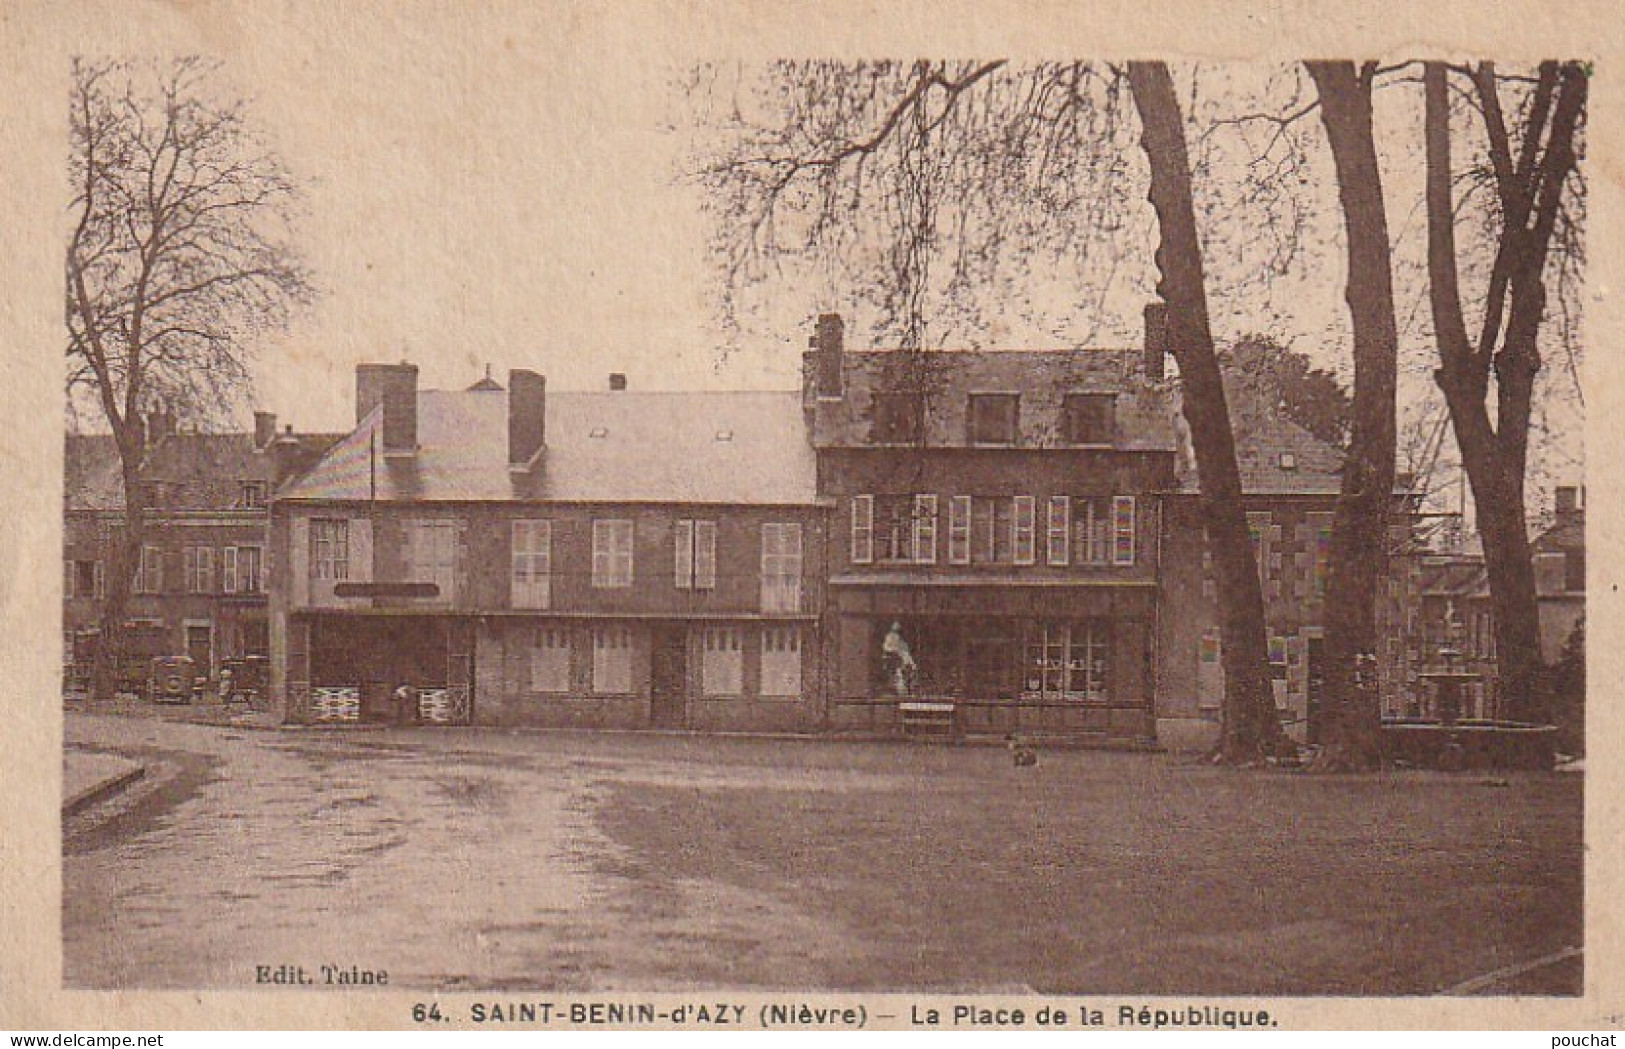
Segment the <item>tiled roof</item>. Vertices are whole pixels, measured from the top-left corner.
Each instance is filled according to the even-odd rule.
[[[250,480],[270,481],[274,464],[271,456],[256,451],[252,433],[175,433],[158,440],[148,452],[144,479],[165,486],[164,508],[197,511],[243,509],[242,481]],[[114,511],[125,508],[121,465],[113,437],[103,434],[68,434],[65,445],[65,505],[69,510]],[[331,434],[296,434],[303,457],[310,461],[337,438]]]
[[[298,481],[280,491],[283,498],[318,500],[457,501],[551,500],[581,502],[640,502],[813,504],[816,500],[816,466],[796,392],[546,392],[545,447],[529,470],[510,470],[507,460],[507,391],[499,390],[420,391],[418,395],[418,451],[408,455],[383,455],[380,412],[375,411]]]
[[[1243,492],[1249,495],[1335,495],[1340,491],[1343,451],[1323,441],[1298,424],[1227,384],[1227,400],[1230,410]],[[1199,489],[1190,435],[1181,414],[1177,423],[1180,437],[1179,480],[1181,492],[1196,493]]]

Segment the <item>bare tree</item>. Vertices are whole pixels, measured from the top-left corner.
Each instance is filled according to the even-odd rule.
[[[160,409],[198,425],[223,420],[249,391],[251,339],[285,321],[291,308],[312,296],[307,274],[287,240],[299,187],[249,126],[243,102],[224,96],[213,65],[194,57],[163,64],[74,60],[70,118],[71,231],[66,254],[67,391],[70,405],[92,405],[112,435],[120,461],[126,510],[112,560],[92,678],[92,697],[111,698],[128,600],[149,518],[143,476],[149,446],[142,417]]]
[[[1263,601],[1259,574],[1249,534],[1231,421],[1208,315],[1204,269],[1191,188],[1191,170],[1182,114],[1167,65],[1155,62],[1130,62],[1126,72],[1142,124],[1142,143],[1150,168],[1149,198],[1157,214],[1161,236],[1156,258],[1162,277],[1158,288],[1167,305],[1169,344],[1179,363],[1183,411],[1190,427],[1213,559],[1219,609],[1226,688],[1221,756],[1228,761],[1251,761],[1286,748],[1269,681]]]
[[[1394,496],[1398,333],[1394,301],[1390,239],[1373,127],[1372,94],[1376,63],[1306,62],[1318,92],[1320,114],[1335,165],[1346,234],[1348,271],[1345,296],[1353,328],[1354,383],[1351,430],[1333,527],[1326,601],[1326,664],[1322,767],[1328,770],[1373,767],[1379,760],[1380,699],[1377,676],[1377,595],[1388,549],[1388,523]]]
[[[1161,226],[1161,291],[1169,309],[1170,347],[1180,365],[1184,412],[1192,430],[1215,564],[1226,671],[1224,758],[1251,761],[1286,748],[1269,685],[1262,596],[1243,506],[1230,422],[1210,330],[1184,123],[1167,67],[1152,62],[1121,70],[1084,63],[866,62],[789,61],[770,66],[759,91],[729,90],[717,68],[698,70],[689,93],[721,109],[723,144],[705,155],[699,172],[716,225],[725,322],[738,320],[746,287],[797,258],[839,259],[845,288],[872,288],[879,329],[913,351],[925,346],[928,326],[978,316],[993,288],[1005,289],[1011,279],[1055,280],[1039,266],[1055,265],[1076,282],[1067,287],[1082,312],[1098,301],[1130,248],[1110,242],[1125,229],[1123,204],[1137,176],[1125,95],[1132,93],[1143,130],[1141,145],[1151,166],[1151,195]]]
[[[1555,240],[1560,244],[1557,272],[1577,261],[1579,246],[1569,211],[1583,206],[1584,186],[1578,175],[1576,142],[1584,121],[1588,87],[1587,71],[1577,63],[1544,62],[1522,108],[1522,119],[1509,128],[1502,96],[1502,79],[1490,62],[1459,70],[1433,61],[1424,70],[1426,182],[1430,298],[1439,357],[1435,379],[1445,398],[1473,496],[1494,609],[1498,669],[1508,714],[1525,718],[1546,717],[1534,573],[1528,536],[1525,488],[1536,377],[1541,369],[1540,332],[1549,305],[1547,282],[1554,277],[1550,254]],[[1450,92],[1453,77],[1464,80],[1481,121],[1495,193],[1489,210],[1493,256],[1482,298],[1482,321],[1476,338],[1469,333],[1460,290],[1457,238],[1461,207],[1454,191]]]

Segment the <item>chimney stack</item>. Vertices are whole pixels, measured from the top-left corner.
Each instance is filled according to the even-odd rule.
[[[545,445],[545,418],[546,384],[544,376],[528,370],[514,369],[509,372],[508,396],[508,463],[511,469],[523,469]]]
[[[627,376],[623,373],[610,373],[608,380],[609,390],[618,392],[627,390]]]
[[[358,364],[356,374],[357,391],[356,398],[357,424],[361,422],[377,408],[382,408],[382,451],[386,454],[413,453],[417,446],[417,366],[404,362],[398,364]]]
[[[274,412],[254,411],[254,446],[256,450],[265,450],[270,443],[276,436],[276,430],[277,418]]]
[[[1168,329],[1167,306],[1163,301],[1152,301],[1144,306],[1144,371],[1147,381],[1160,382],[1165,379],[1165,357],[1168,351]]]
[[[1575,486],[1558,486],[1555,490],[1555,510],[1557,517],[1561,520],[1577,515],[1582,509],[1581,489]]]
[[[273,433],[267,449],[272,455],[272,486],[273,491],[284,483],[298,468],[301,455],[301,446],[293,432],[293,428],[290,423],[280,436]],[[257,413],[256,424],[260,420]]]
[[[818,398],[840,399],[844,394],[844,323],[839,313],[820,314],[816,323],[815,334],[808,340],[814,363],[813,371],[815,391]]]

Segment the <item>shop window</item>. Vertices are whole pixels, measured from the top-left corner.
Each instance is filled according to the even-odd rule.
[[[592,543],[592,586],[599,588],[623,588],[632,586],[634,568],[633,561],[634,526],[632,520],[595,520],[593,524]]]
[[[631,656],[631,631],[629,627],[617,625],[595,627],[593,634],[593,691],[597,694],[623,695],[632,693]]]
[[[567,628],[558,626],[536,627],[530,650],[530,690],[534,692],[563,693],[570,691],[570,636]],[[595,676],[597,671],[597,663],[595,659]]]
[[[1102,620],[1080,620],[1076,621],[1046,621],[1035,624],[1027,639],[1024,673],[1024,692],[1032,698],[1078,702],[1107,702],[1109,622]]]
[[[717,522],[707,520],[677,520],[674,531],[675,586],[680,589],[710,590],[717,586]]]
[[[1115,441],[1115,406],[1116,398],[1114,394],[1077,394],[1067,394],[1063,400],[1064,433],[1067,443],[1109,445]]]
[[[922,438],[924,419],[924,398],[920,393],[874,393],[871,440],[876,443],[889,444],[903,444],[918,443]]]
[[[737,627],[713,627],[702,630],[702,691],[706,696],[739,695],[742,691],[743,669],[741,629]]]
[[[761,582],[763,611],[786,613],[800,611],[801,583],[803,571],[802,530],[799,523],[764,523],[762,528]]]
[[[802,659],[800,630],[795,626],[764,627],[761,633],[761,682],[760,695],[768,697],[799,697],[802,685],[801,678]]]
[[[1019,411],[1019,395],[1007,393],[987,394],[969,394],[968,414],[969,442],[975,444],[1012,444],[1016,442]]]

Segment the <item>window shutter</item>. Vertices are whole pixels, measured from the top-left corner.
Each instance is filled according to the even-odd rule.
[[[1069,564],[1070,530],[1070,498],[1066,496],[1052,496],[1049,503],[1048,515],[1047,560],[1050,565],[1063,566]]]
[[[934,564],[937,559],[937,496],[933,494],[921,494],[914,497],[914,513],[913,532],[914,560],[919,563]]]
[[[694,584],[694,522],[690,520],[678,520],[675,524],[674,552],[675,574],[675,586],[680,589],[691,589]]]
[[[1134,496],[1118,496],[1113,499],[1114,563],[1118,565],[1131,565],[1135,563],[1136,529],[1136,501]]]
[[[105,596],[104,561],[98,560],[93,563],[93,579],[94,597],[101,598]]]
[[[716,588],[717,574],[716,552],[717,532],[717,524],[713,521],[695,521],[694,526],[694,584],[696,588],[709,590]]]
[[[948,561],[953,564],[969,564],[971,557],[971,496],[956,495],[950,497],[949,510],[949,538]]]
[[[1012,521],[1012,541],[1013,559],[1016,564],[1029,565],[1035,563],[1035,498],[1031,496],[1016,496],[1014,499]]]
[[[856,564],[870,564],[873,559],[873,495],[856,495],[852,501],[851,546],[851,561]]]
[[[610,542],[610,521],[594,521],[592,533],[592,575],[594,586],[610,585],[611,564],[609,548]]]

